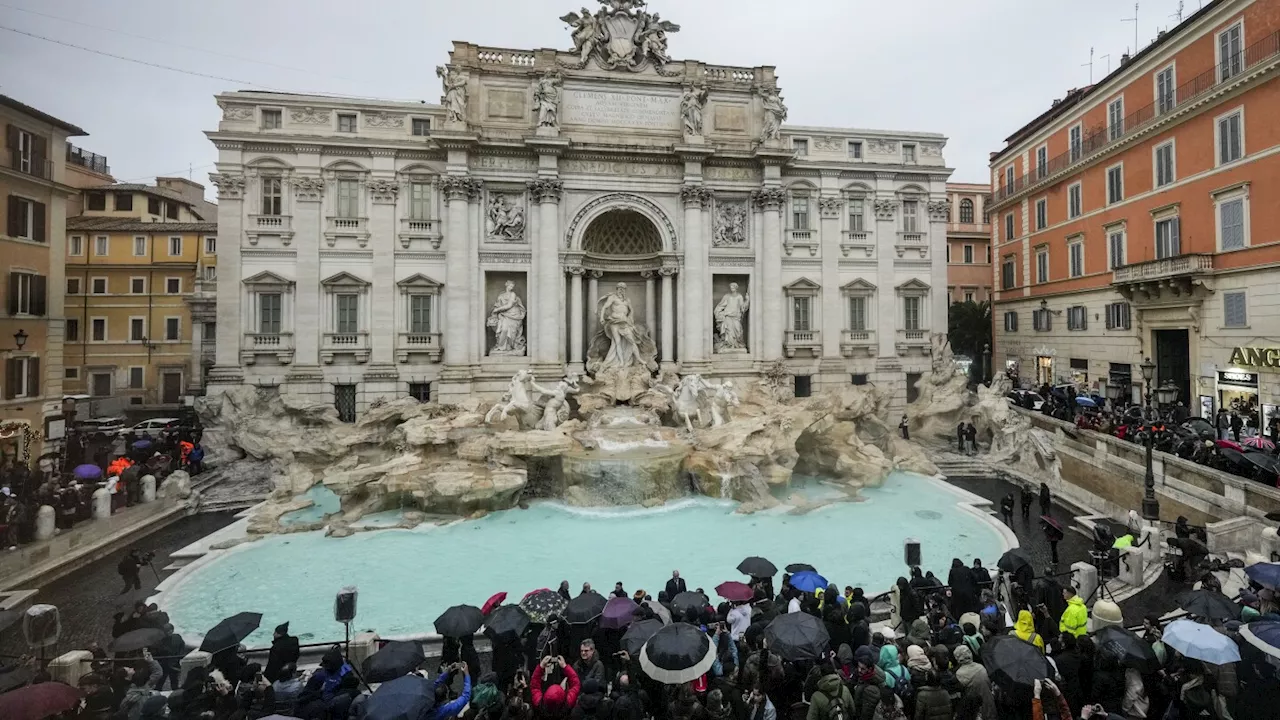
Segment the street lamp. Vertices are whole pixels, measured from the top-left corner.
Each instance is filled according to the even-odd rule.
[[[1105,387],[1106,398],[1110,401],[1112,413],[1116,412],[1118,403],[1124,391],[1124,387],[1118,383],[1112,382],[1108,382]]]
[[[1146,358],[1140,367],[1144,382],[1145,404],[1144,411],[1145,459],[1144,494],[1142,505],[1142,512],[1143,518],[1149,521],[1158,521],[1160,513],[1159,501],[1155,497],[1153,463],[1154,425],[1150,414],[1152,393],[1151,388],[1155,373],[1156,367],[1150,358]]]
[[[1158,402],[1161,406],[1169,406],[1175,403],[1179,394],[1179,388],[1171,381],[1167,381],[1156,388],[1156,394]]]
[[[29,337],[29,336],[23,329],[19,329],[13,336],[17,352],[18,351],[22,351]]]

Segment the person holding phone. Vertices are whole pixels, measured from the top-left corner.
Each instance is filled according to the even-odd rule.
[[[424,720],[446,720],[457,716],[470,701],[472,687],[468,664],[464,662],[459,662],[448,666],[439,673],[433,684],[436,700],[436,705]],[[464,679],[462,692],[456,699],[448,700],[448,691],[452,678],[457,673],[461,673]]]
[[[533,708],[544,718],[566,718],[576,705],[581,686],[578,676],[572,667],[560,656],[553,658],[547,655],[540,664],[540,672],[534,672],[530,687]],[[564,674],[564,680],[560,683],[545,685],[547,678],[553,669],[558,669]]]

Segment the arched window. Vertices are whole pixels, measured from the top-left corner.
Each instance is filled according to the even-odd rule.
[[[974,221],[974,202],[970,199],[966,198],[961,200],[960,204],[959,219],[960,223],[972,224]]]

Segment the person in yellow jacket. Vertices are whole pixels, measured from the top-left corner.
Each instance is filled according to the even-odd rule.
[[[1044,642],[1040,635],[1035,632],[1034,618],[1031,612],[1027,610],[1020,610],[1014,629],[1011,633],[1018,638],[1033,644],[1042,652],[1044,651]]]
[[[1069,633],[1077,637],[1084,636],[1087,632],[1088,617],[1089,613],[1084,602],[1070,585],[1063,589],[1063,595],[1067,603],[1060,620],[1059,629],[1060,633]]]

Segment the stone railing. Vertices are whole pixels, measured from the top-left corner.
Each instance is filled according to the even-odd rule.
[[[856,257],[863,257],[870,258],[875,256],[875,243],[871,233],[864,231],[847,231],[842,231],[841,251],[844,256],[848,256],[852,253]]]
[[[820,354],[822,344],[820,331],[814,330],[789,330],[785,331],[784,348],[787,357],[794,357],[797,351],[805,350]]]
[[[808,248],[810,256],[816,256],[819,244],[816,231],[808,229],[788,229],[784,249],[787,254],[791,255],[795,248]]]
[[[754,70],[750,68],[745,68],[722,66],[707,66],[705,72],[707,79],[712,80],[748,84],[753,83],[756,79],[756,75]]]
[[[292,231],[291,220],[291,216],[287,215],[249,215],[249,226],[259,232],[272,233],[276,232],[283,233]]]
[[[402,332],[398,334],[396,352],[398,362],[403,363],[409,362],[411,354],[418,353],[426,354],[429,362],[439,362],[443,354],[442,337],[441,333],[424,333]]]
[[[870,357],[875,357],[878,353],[878,346],[874,330],[846,330],[842,330],[841,347],[841,352],[844,357],[851,357],[860,352],[864,352]]]
[[[1137,282],[1162,279],[1213,271],[1213,256],[1208,254],[1189,254],[1118,267],[1113,270],[1113,284]]]
[[[294,354],[294,345],[292,333],[244,333],[240,356],[242,364],[250,365],[255,363],[257,355],[275,355],[280,363],[287,364],[292,362]]]
[[[367,218],[331,217],[327,217],[328,230],[335,233],[350,232],[365,232],[367,225]]]
[[[322,336],[321,359],[326,365],[332,363],[337,353],[354,354],[358,362],[367,362],[369,355],[369,337],[367,332],[349,332],[345,333],[327,332]]]
[[[406,234],[419,235],[429,235],[434,231],[435,221],[427,219],[401,218],[401,231]]]

